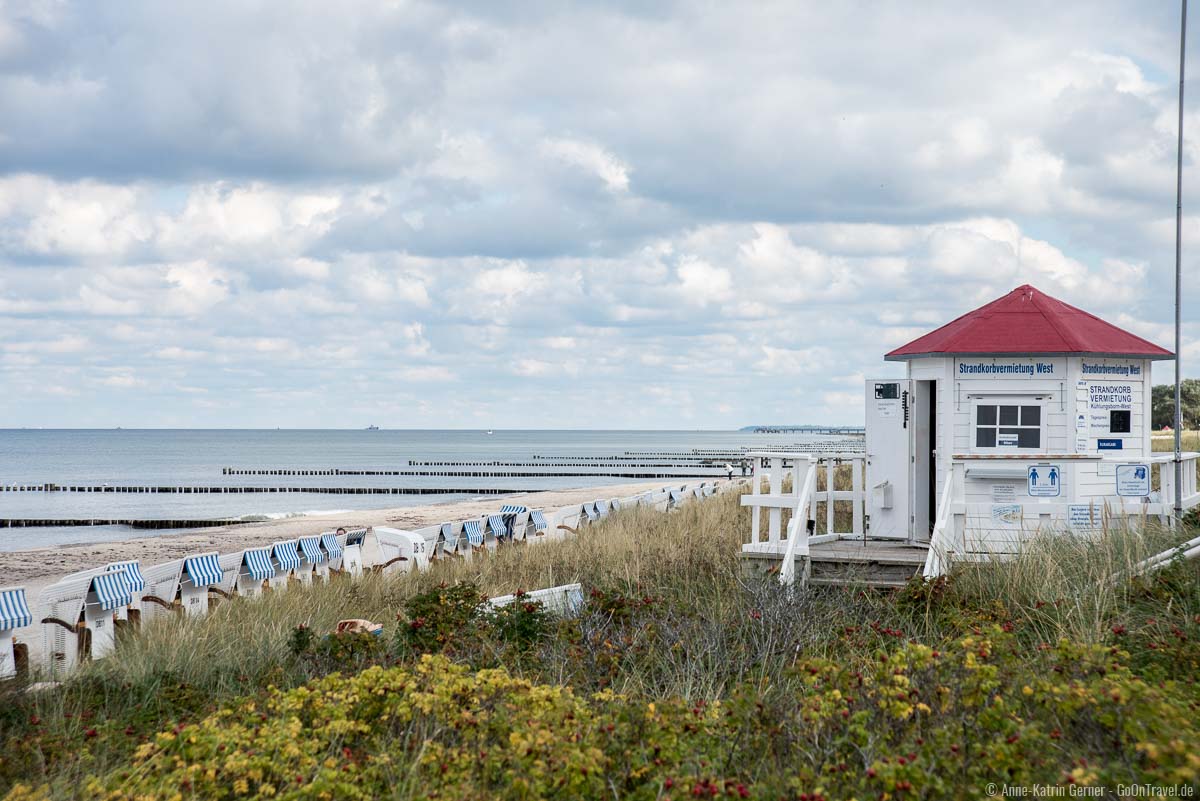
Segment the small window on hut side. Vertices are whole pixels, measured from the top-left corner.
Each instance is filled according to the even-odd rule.
[[[1016,450],[1040,450],[1042,445],[1041,428],[1042,409],[1040,405],[1014,401],[1001,402],[981,401],[976,404],[974,426],[975,431],[974,442],[975,449]]]

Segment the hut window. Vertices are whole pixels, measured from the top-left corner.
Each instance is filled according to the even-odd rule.
[[[1040,404],[1018,399],[992,400],[985,399],[976,402],[974,409],[974,448],[1003,450],[1014,449],[1036,450],[1042,447],[1042,408]]]

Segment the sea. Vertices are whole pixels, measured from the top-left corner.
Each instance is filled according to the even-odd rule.
[[[125,520],[261,520],[320,513],[402,507],[483,497],[481,490],[531,491],[657,480],[613,473],[660,473],[681,476],[723,476],[731,455],[749,449],[792,448],[839,437],[792,433],[765,434],[746,431],[443,430],[90,430],[0,429],[0,487],[52,485],[89,488],[198,487],[221,490],[214,492],[74,491],[0,491],[0,521]],[[128,538],[134,530],[128,525],[47,525],[13,528],[0,523],[0,551]],[[430,494],[351,494],[332,491],[366,487],[433,490]],[[381,475],[380,473],[431,473],[483,473],[479,475]],[[227,492],[231,488],[270,487],[274,492]],[[139,537],[166,532],[138,529]],[[304,492],[280,492],[280,488],[304,488]],[[535,473],[514,477],[494,473]],[[338,471],[336,475],[302,474]]]

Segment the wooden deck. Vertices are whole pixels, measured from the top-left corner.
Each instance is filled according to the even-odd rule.
[[[810,545],[809,566],[809,583],[815,585],[857,585],[887,588],[902,586],[923,568],[927,554],[927,547],[923,545],[911,545],[902,541],[876,540],[839,540]],[[783,557],[782,548],[778,551],[765,549],[742,552],[743,564],[749,571],[777,573]]]

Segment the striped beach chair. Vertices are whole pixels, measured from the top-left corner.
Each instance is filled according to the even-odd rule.
[[[462,529],[469,545],[473,548],[478,548],[482,547],[484,542],[483,520],[468,520],[463,522]]]
[[[439,528],[439,534],[435,553],[440,559],[453,554],[460,555],[459,545],[463,538],[463,528],[462,523],[443,522]]]
[[[501,513],[505,518],[512,541],[522,541],[526,539],[529,525],[530,511],[525,505],[506,504],[501,509]]]
[[[246,597],[255,598],[261,595],[263,589],[275,575],[275,568],[272,561],[270,548],[265,547],[244,550],[237,576],[237,590],[239,595]]]
[[[531,526],[534,532],[534,536],[545,536],[549,528],[549,525],[542,509],[535,509],[530,511],[530,520]]]
[[[335,570],[340,569],[343,551],[343,547],[336,534],[332,532],[328,532],[320,535],[320,541],[321,547],[326,556],[326,564],[329,569]]]
[[[297,542],[293,540],[276,542],[272,544],[270,551],[275,574],[269,581],[269,586],[274,590],[281,590],[286,589],[290,577],[302,566]]]
[[[102,568],[106,572],[115,572],[124,571],[124,576],[129,587],[131,600],[127,606],[118,608],[115,612],[117,621],[132,620],[140,623],[141,611],[141,599],[146,587],[146,581],[141,571],[140,562],[136,560],[128,560],[109,563]]]
[[[491,533],[496,544],[503,544],[508,538],[509,534],[507,525],[503,514],[495,514],[487,516],[488,529]]]
[[[0,588],[0,679],[12,678],[18,671],[17,645],[15,639],[15,631],[32,625],[33,619],[27,601],[24,587]],[[27,651],[23,658],[27,658]]]
[[[202,616],[208,613],[210,588],[221,590],[225,578],[224,569],[220,562],[220,555],[216,552],[187,556],[183,561],[183,570],[179,582],[179,598],[185,614],[189,616]]]
[[[43,589],[39,598],[39,606],[46,616],[42,620],[43,652],[52,673],[69,670],[82,661],[93,658],[100,658],[111,652],[115,643],[116,611],[132,602],[131,583],[124,568],[109,570],[99,568],[71,575]]]
[[[328,579],[328,567],[325,561],[325,555],[320,546],[320,536],[298,537],[299,552],[301,557],[300,565],[294,573],[302,582],[307,584],[311,583],[314,575],[318,574],[323,581]]]

